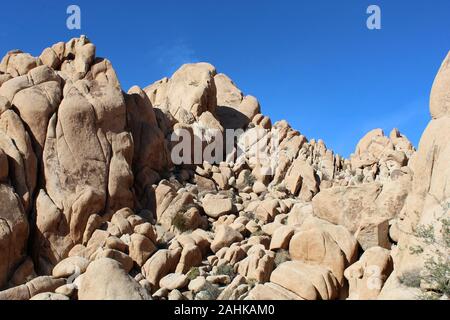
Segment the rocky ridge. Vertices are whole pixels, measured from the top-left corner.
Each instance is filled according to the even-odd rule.
[[[207,63],[185,64],[169,78],[164,78],[142,89],[136,86],[123,92],[110,61],[95,56],[95,47],[85,36],[47,47],[38,58],[17,50],[6,53],[0,64],[0,289],[0,299],[45,299],[49,300],[88,299],[296,299],[415,299],[428,290],[447,296],[426,280],[413,287],[403,279],[423,272],[428,255],[435,255],[434,245],[424,244],[414,232],[419,226],[430,224],[443,231],[450,212],[450,148],[447,138],[450,134],[450,55],[445,59],[433,85],[430,101],[431,120],[416,151],[408,139],[395,129],[387,136],[379,128],[371,131],[361,139],[349,160],[337,155],[320,140],[309,140],[285,121],[274,122],[262,113],[257,99],[240,91],[232,80]],[[171,155],[174,132],[182,128],[192,133],[199,127],[223,133],[228,129],[241,129],[245,133],[238,139],[251,139],[241,156],[237,156],[237,147],[229,154],[220,150],[226,161],[174,164]],[[270,158],[277,159],[270,174],[265,174],[254,149],[262,144]],[[424,251],[413,255],[409,249],[419,243]],[[440,249],[448,256],[448,247]]]

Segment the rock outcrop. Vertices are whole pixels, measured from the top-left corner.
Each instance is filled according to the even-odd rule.
[[[396,128],[386,137],[381,129],[375,129],[362,138],[350,158],[346,159],[328,149],[322,140],[309,140],[285,121],[274,122],[263,114],[257,98],[243,93],[231,79],[207,63],[185,64],[169,78],[164,78],[142,89],[136,86],[123,91],[110,61],[96,56],[96,48],[85,36],[45,48],[38,58],[17,50],[7,53],[0,63],[0,291],[0,299],[35,300],[100,299],[176,300],[273,299],[305,300],[416,298],[420,293],[446,297],[441,281],[431,281],[434,271],[427,269],[429,259],[448,265],[449,248],[444,245],[448,239],[450,204],[450,157],[449,56],[445,59],[433,85],[430,101],[431,121],[421,139],[418,150]]]
[[[401,279],[407,278],[417,274],[430,272],[425,267],[425,262],[431,260],[445,265],[449,263],[450,250],[448,246],[450,213],[450,193],[449,189],[450,177],[450,146],[447,138],[450,133],[449,94],[449,56],[447,56],[438,72],[431,91],[430,104],[430,111],[432,118],[424,132],[419,143],[419,148],[412,158],[409,165],[413,173],[412,188],[406,200],[405,206],[398,218],[396,226],[398,233],[398,252],[396,264],[396,276]],[[431,290],[430,284],[423,281],[421,287]],[[432,234],[420,232],[428,229]],[[416,254],[418,249],[421,254]]]

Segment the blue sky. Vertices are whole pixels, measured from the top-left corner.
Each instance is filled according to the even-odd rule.
[[[111,59],[125,91],[135,83],[143,87],[164,76],[170,76],[182,63],[204,61],[214,64],[219,71],[228,74],[244,92],[256,96],[260,101],[263,112],[274,120],[287,119],[291,125],[309,138],[320,138],[337,153],[347,156],[353,151],[360,138],[369,130],[379,127],[388,132],[396,126],[417,146],[420,136],[429,120],[428,105],[429,92],[435,75],[450,46],[450,0],[395,0],[381,1],[347,0],[343,1],[321,0],[276,0],[218,1],[214,0],[176,1],[64,1],[33,0],[3,2],[0,14],[0,56],[14,47],[38,56],[46,46],[84,33],[97,45],[97,55]],[[382,15],[382,30],[371,30],[366,29],[366,8],[372,4],[380,5]],[[81,7],[81,30],[67,30],[66,25],[66,7],[74,3]]]

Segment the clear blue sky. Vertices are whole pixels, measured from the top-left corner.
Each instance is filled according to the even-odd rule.
[[[360,138],[369,130],[380,127],[388,132],[396,126],[417,145],[421,134],[429,120],[428,99],[432,82],[442,60],[450,49],[450,0],[393,0],[381,1],[347,0],[343,1],[321,0],[276,0],[218,1],[214,0],[176,1],[64,1],[33,0],[2,3],[0,14],[0,55],[15,47],[36,55],[49,45],[85,33],[97,46],[97,55],[109,58],[113,63],[125,91],[135,83],[143,87],[164,76],[169,76],[184,62],[206,61],[215,65],[219,71],[228,74],[246,94],[252,94],[260,100],[263,112],[273,120],[288,119],[291,125],[309,138],[320,138],[336,152],[347,156],[352,152]],[[382,30],[372,32],[366,28],[366,8],[371,4],[380,5],[382,12]],[[81,31],[66,29],[66,9],[69,4],[78,4],[82,11]]]

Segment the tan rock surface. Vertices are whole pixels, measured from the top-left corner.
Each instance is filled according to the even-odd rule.
[[[108,258],[104,258],[95,261],[90,264],[83,276],[78,292],[78,296],[80,300],[151,300],[151,298],[147,292],[132,278],[128,275],[125,272],[117,261]]]
[[[372,130],[362,137],[348,160],[334,153],[322,140],[308,139],[285,121],[274,122],[262,112],[257,99],[242,92],[230,78],[205,62],[184,64],[169,78],[164,78],[143,89],[135,86],[123,91],[110,61],[96,57],[96,48],[85,35],[45,48],[38,58],[17,50],[8,52],[0,62],[0,288],[0,299],[151,299],[183,300],[188,299],[369,299],[416,298],[424,291],[437,290],[435,284],[422,280],[418,289],[404,286],[407,276],[415,275],[420,280],[428,257],[447,256],[448,248],[441,245],[450,211],[449,86],[449,55],[445,58],[434,82],[430,98],[431,121],[423,134],[417,152],[405,135],[395,128],[387,135],[380,129]],[[175,145],[171,134],[185,128],[191,137],[205,130],[206,136],[191,141],[207,158],[200,159],[192,150],[185,156],[196,164],[175,165],[170,158]],[[242,130],[231,150],[225,149],[218,140],[229,128]],[[430,245],[414,235],[415,231],[430,225],[438,244]],[[411,254],[411,247],[422,246],[422,253]]]

